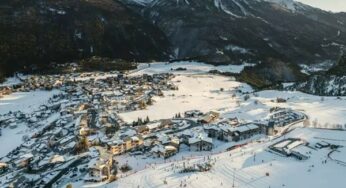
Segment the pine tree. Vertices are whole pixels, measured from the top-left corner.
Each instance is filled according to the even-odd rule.
[[[139,108],[141,109],[145,109],[146,107],[146,103],[143,101],[142,100],[139,104]]]
[[[152,105],[153,103],[151,98],[149,98],[147,102],[147,105]]]
[[[142,125],[143,123],[142,119],[140,118],[138,118],[138,125]]]

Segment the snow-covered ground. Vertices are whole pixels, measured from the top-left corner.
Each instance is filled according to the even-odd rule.
[[[82,81],[93,79],[97,80],[101,79],[105,79],[111,77],[115,77],[119,74],[115,72],[106,73],[102,73],[102,74],[97,72],[95,73],[86,73],[86,74],[82,76],[83,75],[80,75],[76,77],[71,77],[71,80]],[[99,75],[100,74],[102,75]],[[85,76],[86,75],[88,76]]]
[[[48,102],[49,98],[53,96],[54,94],[58,94],[60,92],[57,90],[47,91],[35,90],[37,91],[25,92],[19,92],[13,93],[10,95],[5,96],[2,98],[0,98],[0,114],[5,114],[11,111],[19,111],[19,110],[25,113],[28,113],[38,109],[40,105],[42,105]]]
[[[340,188],[344,188],[344,176],[346,167],[339,164],[327,158],[330,149],[313,150],[311,157],[305,161],[299,161],[293,158],[284,157],[268,152],[265,150],[268,145],[276,142],[279,140],[271,140],[273,141],[260,143],[255,142],[240,149],[228,152],[212,155],[212,159],[216,161],[215,165],[210,172],[202,172],[182,174],[178,173],[179,167],[172,167],[181,165],[185,162],[186,166],[199,163],[206,159],[203,157],[175,162],[169,162],[162,164],[152,165],[146,169],[122,178],[115,182],[104,186],[105,187],[131,187],[135,188],[140,187],[180,187],[181,182],[186,183],[187,187],[232,187],[234,179],[234,187],[244,187],[259,188],[278,187],[301,188],[309,187],[320,188],[327,187]],[[338,138],[338,140],[328,142],[346,146],[346,131],[337,131],[303,128],[298,128],[285,137],[300,138],[304,139],[313,144],[325,140]],[[339,158],[346,159],[346,152],[343,150],[337,154]],[[327,160],[326,164],[321,163],[323,160]],[[168,184],[163,184],[165,179]]]
[[[199,110],[206,112],[213,110],[219,111],[225,109],[223,108],[235,107],[237,99],[231,97],[237,88],[246,91],[252,91],[250,87],[246,84],[234,81],[233,79],[229,77],[210,75],[178,75],[172,81],[178,86],[179,90],[169,91],[164,92],[164,97],[154,97],[154,105],[148,107],[144,110],[134,111],[118,114],[127,122],[131,122],[138,119],[138,117],[145,118],[147,115],[152,120],[171,118],[178,113],[183,113],[189,110]],[[223,87],[224,91],[220,90]]]
[[[0,87],[6,86],[10,86],[15,85],[21,83],[21,81],[18,77],[19,77],[23,79],[27,76],[22,75],[18,75],[18,76],[17,78],[16,76],[6,78],[5,82],[1,83],[0,82]]]
[[[155,159],[151,157],[122,155],[117,158],[119,164],[129,163],[134,169],[127,174],[120,175],[120,179],[110,184],[103,183],[89,185],[100,187],[180,187],[181,184],[185,184],[189,187],[232,187],[233,183],[237,187],[244,187],[261,188],[276,187],[303,188],[307,187],[322,188],[326,187],[343,188],[345,184],[343,178],[346,172],[346,168],[334,160],[346,162],[346,131],[335,131],[323,129],[298,128],[281,138],[271,140],[263,135],[254,138],[252,143],[230,152],[224,152],[228,147],[241,142],[224,142],[213,140],[215,147],[212,152],[191,152],[187,149],[181,148],[180,152],[166,161],[162,159]],[[249,85],[236,81],[231,77],[206,74],[211,70],[219,70],[223,72],[240,72],[245,67],[232,65],[215,67],[211,65],[192,62],[167,63],[141,64],[137,70],[129,72],[131,75],[163,73],[167,72],[175,74],[174,83],[180,89],[169,91],[164,91],[164,97],[154,97],[154,104],[143,110],[129,112],[118,114],[127,122],[132,122],[140,116],[143,120],[147,116],[152,120],[171,118],[178,113],[183,113],[188,110],[217,111],[221,113],[221,117],[227,118],[236,117],[243,121],[254,121],[267,119],[270,107],[278,107],[291,108],[307,115],[312,125],[316,121],[319,127],[333,128],[334,124],[346,125],[346,97],[322,97],[296,92],[270,90],[254,92]],[[328,154],[331,150],[326,148],[312,151],[311,158],[305,161],[299,161],[295,159],[280,156],[267,151],[268,146],[288,137],[295,138],[300,138],[309,142],[312,146],[316,143],[323,141],[344,146],[331,154],[329,159]],[[21,111],[27,113],[33,112],[41,105],[46,103],[51,96],[61,92],[57,90],[49,91],[41,91],[37,90],[25,93],[17,92],[0,99],[0,115],[13,111]],[[6,128],[2,129],[0,157],[4,156],[23,142],[22,137],[34,132],[27,130],[27,125],[19,125],[14,129]],[[211,171],[194,173],[181,174],[177,172],[183,164],[191,165],[203,162],[209,156],[216,162]],[[59,114],[54,114],[40,124],[47,125],[59,118]],[[101,78],[117,75],[114,73],[96,77],[92,75],[78,78],[79,79]],[[75,187],[89,186],[80,181],[72,184]],[[276,98],[282,98],[288,101],[284,103],[276,103]],[[185,71],[173,71],[179,67],[188,69]],[[245,99],[245,93],[249,93],[249,99]],[[163,184],[165,179],[168,184]],[[303,126],[302,122],[297,126]],[[326,164],[321,162],[327,160]]]
[[[333,124],[337,124],[346,125],[346,97],[336,98],[338,97],[323,97],[307,94],[300,92],[282,91],[268,90],[264,91],[258,92],[258,97],[254,97],[259,101],[264,104],[271,107],[277,106],[282,107],[286,107],[302,111],[309,116],[311,123],[316,120],[319,125],[320,123],[322,127],[324,126],[329,127]],[[288,99],[286,103],[281,103],[271,102],[279,97],[280,98]]]
[[[339,188],[343,187],[343,175],[346,171],[346,167],[327,157],[331,149],[312,150],[311,157],[306,161],[299,161],[295,159],[280,156],[267,151],[268,146],[285,138],[300,138],[307,141],[312,146],[318,142],[324,141],[343,146],[339,151],[331,154],[332,158],[341,161],[346,161],[346,132],[323,129],[298,128],[283,137],[270,141],[253,143],[240,149],[230,152],[224,152],[218,149],[219,154],[211,153],[205,153],[200,156],[192,152],[182,152],[166,161],[143,157],[133,157],[127,156],[119,158],[120,163],[130,163],[134,170],[114,183],[103,186],[106,187],[178,187],[186,183],[187,187],[232,187],[233,182],[236,187],[292,187],[296,188],[313,187],[332,187]],[[301,111],[309,117],[311,124],[316,120],[318,127],[333,128],[334,124],[346,125],[346,97],[321,97],[298,92],[279,91],[271,90],[257,92],[249,94],[250,98],[245,101],[242,95],[238,93],[236,99],[231,97],[236,87],[241,86],[247,91],[251,92],[247,85],[233,81],[226,77],[205,74],[201,76],[202,71],[192,71],[192,73],[177,75],[174,79],[180,90],[165,92],[165,98],[155,98],[156,102],[146,110],[120,114],[127,121],[134,120],[138,117],[148,116],[154,119],[159,119],[172,116],[176,113],[194,109],[198,109],[203,111],[216,110],[222,113],[222,117],[237,117],[242,120],[249,121],[262,120],[267,117],[270,107],[283,107]],[[178,173],[179,167],[173,167],[184,164],[197,164],[204,160],[208,155],[217,161],[211,172],[182,174]],[[142,73],[151,73],[160,72],[160,69],[152,71],[150,67],[142,70]],[[277,98],[287,99],[287,103],[276,103]],[[219,88],[225,89],[222,93]],[[303,122],[298,125],[303,127]],[[327,159],[327,163],[321,162]],[[167,68],[169,73],[171,68]],[[236,104],[237,99],[240,103]],[[222,144],[218,143],[223,149]]]
[[[210,71],[211,70],[217,70],[221,72],[239,73],[247,66],[252,66],[252,64],[232,65],[225,65],[215,66],[208,64],[197,62],[187,62],[182,62],[166,63],[164,62],[147,64],[145,63],[139,64],[138,69],[139,70],[134,71],[133,75],[144,74],[153,74],[166,73],[187,74],[197,74],[206,73]],[[184,71],[174,71],[178,68],[186,68],[186,70]]]
[[[8,95],[0,99],[0,115],[6,114],[11,111],[20,111],[26,113],[31,113],[38,109],[40,105],[46,104],[48,102],[49,98],[53,96],[54,94],[58,94],[60,92],[58,90],[48,91],[44,91],[36,90],[38,91],[24,92],[19,92]],[[7,127],[2,129],[2,136],[0,136],[0,145],[1,143],[0,157],[4,156],[13,150],[24,142],[22,138],[23,136],[28,134],[29,132],[27,128],[27,125],[22,123],[23,124],[19,124],[14,128]],[[48,120],[41,122],[43,124],[48,123],[49,117]]]
[[[0,136],[0,142],[1,146],[0,153],[0,157],[4,157],[5,156],[10,152],[20,145],[24,142],[22,138],[25,134],[25,129],[26,131],[27,126],[23,124],[24,125],[18,125],[17,128],[12,129],[10,128],[3,128],[2,131],[2,136]]]
[[[309,65],[303,64],[298,65],[301,67],[301,72],[305,74],[309,75],[313,73],[321,71],[325,71],[329,69],[333,66],[334,66],[335,62],[328,60],[321,63]]]
[[[123,113],[119,114],[125,121],[130,122],[137,120],[138,117],[144,118],[148,115],[151,120],[163,119],[172,117],[177,113],[182,113],[188,110],[192,110],[197,109],[205,112],[213,110],[221,112],[225,118],[236,117],[245,121],[249,121],[260,120],[266,118],[271,107],[278,107],[291,108],[302,112],[309,116],[311,126],[316,121],[319,127],[333,128],[335,124],[346,125],[346,98],[328,97],[323,97],[311,95],[299,92],[277,91],[274,90],[258,92],[258,97],[252,95],[248,101],[242,101],[238,107],[235,101],[242,100],[242,97],[231,98],[235,87],[243,87],[245,91],[251,91],[246,84],[230,80],[226,77],[218,76],[197,75],[191,76],[182,75],[175,78],[174,81],[182,81],[177,83],[179,91],[171,91],[165,92],[165,97],[154,97],[155,102],[153,106],[148,106],[146,110],[142,110]],[[288,99],[287,103],[279,103],[275,102],[276,98],[283,98]],[[221,93],[220,88],[226,89]]]
[[[308,115],[310,120],[310,124],[317,120],[318,127],[324,127],[333,128],[334,124],[346,125],[346,97],[339,98],[335,97],[323,97],[306,94],[301,92],[281,91],[271,90],[257,92],[258,96],[250,95],[250,100],[246,101],[242,100],[244,96],[237,94],[237,98],[231,98],[236,88],[239,87],[244,91],[250,92],[253,90],[246,84],[234,81],[230,77],[226,77],[206,74],[213,65],[202,64],[191,62],[181,62],[168,64],[160,63],[154,63],[149,68],[147,64],[143,64],[132,74],[149,74],[167,72],[171,72],[177,74],[173,81],[179,87],[179,91],[169,91],[164,93],[166,97],[154,97],[155,102],[153,106],[148,106],[146,110],[135,111],[120,114],[125,121],[131,122],[139,117],[144,118],[148,115],[151,120],[163,119],[172,117],[177,113],[182,113],[188,110],[192,110],[197,109],[206,112],[212,110],[222,112],[224,117],[237,117],[246,121],[260,120],[266,117],[271,107],[283,107],[301,111]],[[288,99],[286,103],[275,103],[276,98],[281,98]],[[185,67],[188,71],[171,71],[171,68],[175,69],[179,67]],[[225,88],[222,93],[219,88]],[[242,101],[238,107],[237,101]],[[221,66],[217,68],[223,69]]]

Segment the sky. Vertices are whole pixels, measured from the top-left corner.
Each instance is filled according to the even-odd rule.
[[[309,5],[322,9],[335,12],[346,12],[346,0],[295,0]]]

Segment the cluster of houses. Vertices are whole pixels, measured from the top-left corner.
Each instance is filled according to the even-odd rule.
[[[73,169],[78,168],[80,172],[76,172],[73,176],[77,176],[89,182],[111,181],[116,179],[117,167],[116,156],[125,154],[134,155],[145,155],[157,158],[168,158],[178,153],[183,148],[196,152],[211,151],[215,147],[215,140],[226,142],[236,142],[248,139],[263,134],[274,135],[281,128],[294,122],[304,119],[304,115],[288,109],[273,109],[267,123],[242,123],[236,118],[222,118],[218,112],[212,111],[204,113],[198,110],[185,111],[182,118],[180,114],[173,118],[157,121],[150,121],[149,117],[144,121],[129,124],[124,122],[117,114],[122,112],[145,109],[147,105],[152,105],[154,96],[163,96],[163,91],[179,89],[170,81],[175,75],[165,73],[161,74],[134,76],[129,77],[123,74],[115,73],[111,76],[104,73],[87,73],[79,74],[32,76],[27,77],[23,82],[6,90],[4,94],[16,91],[27,91],[37,89],[48,89],[59,88],[62,92],[52,97],[48,103],[29,113],[13,112],[0,116],[0,137],[2,128],[15,128],[19,125],[27,127],[29,131],[23,138],[23,143],[17,148],[0,159],[0,173],[7,177],[5,182],[0,182],[0,186],[12,183],[15,187],[22,186],[39,187],[43,185],[58,183]],[[34,176],[29,176],[36,173],[42,175]]]
[[[70,78],[66,75],[31,75],[33,76],[28,76],[25,78],[20,78],[19,76],[20,82],[13,84],[5,86],[1,86],[0,89],[0,97],[2,97],[10,94],[16,92],[27,92],[38,89],[45,90],[49,90],[56,89],[60,88],[63,84],[64,83],[68,82]]]
[[[117,169],[116,162],[112,154],[111,154],[106,150],[102,147],[91,147],[93,148],[89,148],[90,159],[88,160],[87,167],[87,173],[83,179],[87,182],[99,182],[109,180],[116,179]]]
[[[0,173],[8,176],[5,182],[0,182],[0,186],[12,184],[16,187],[24,185],[32,187],[49,184],[60,179],[63,175],[59,173],[47,173],[60,166],[62,172],[67,171],[74,166],[82,166],[90,160],[95,161],[85,167],[88,175],[85,181],[101,181],[113,179],[116,172],[114,159],[108,157],[118,155],[135,150],[144,145],[144,139],[137,129],[125,124],[116,114],[120,111],[136,110],[152,104],[151,97],[155,96],[162,96],[164,90],[178,89],[169,81],[174,75],[168,74],[147,75],[128,77],[122,74],[117,74],[110,77],[101,73],[89,75],[80,75],[69,78],[65,75],[61,76],[30,76],[18,86],[12,86],[10,92],[22,90],[13,90],[17,88],[40,89],[51,89],[50,85],[58,88],[63,92],[50,98],[48,103],[29,113],[17,112],[11,112],[0,116],[0,129],[9,127],[14,129],[19,126],[25,126],[29,131],[23,138],[24,143],[0,159],[1,168]],[[42,175],[27,179],[25,173],[34,174],[39,171]],[[84,160],[78,160],[81,153],[89,153]],[[90,151],[91,148],[97,148],[97,151]],[[95,156],[91,153],[100,153]]]

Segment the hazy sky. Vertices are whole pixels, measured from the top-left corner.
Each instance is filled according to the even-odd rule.
[[[342,12],[340,11],[346,12],[346,0],[296,0],[312,6],[317,7],[322,9],[331,11],[336,12]]]

